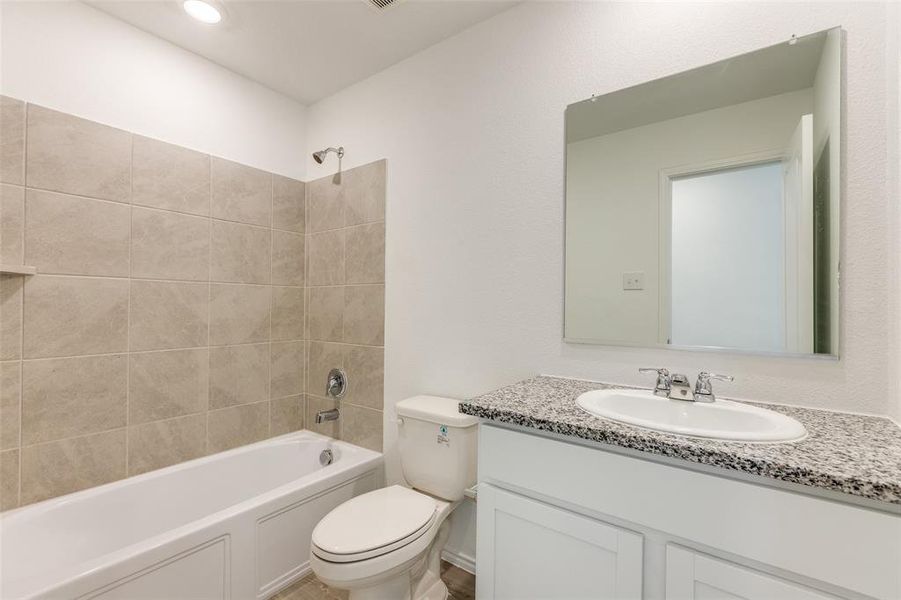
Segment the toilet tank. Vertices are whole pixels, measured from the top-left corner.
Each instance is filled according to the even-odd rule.
[[[434,396],[416,396],[397,403],[399,453],[405,479],[413,488],[449,501],[461,500],[464,490],[476,484],[476,462],[478,418],[458,412],[458,400]]]

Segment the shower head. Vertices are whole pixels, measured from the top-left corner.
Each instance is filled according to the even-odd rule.
[[[344,149],[343,146],[337,147],[339,148],[330,147],[326,149],[315,152],[312,154],[313,158],[318,164],[322,164],[326,156],[330,152],[335,152],[338,156],[339,159],[343,157],[344,153]]]

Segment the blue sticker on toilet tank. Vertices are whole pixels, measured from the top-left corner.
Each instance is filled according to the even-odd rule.
[[[448,428],[446,425],[439,425],[439,429],[437,439],[437,444],[449,445]]]

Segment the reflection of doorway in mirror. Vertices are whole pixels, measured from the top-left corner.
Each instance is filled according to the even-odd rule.
[[[669,177],[668,258],[661,263],[669,266],[668,338],[671,344],[679,346],[735,347],[752,350],[780,352],[787,350],[787,308],[786,221],[783,161],[779,159]]]

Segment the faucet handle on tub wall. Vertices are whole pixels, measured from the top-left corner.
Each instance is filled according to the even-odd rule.
[[[697,402],[712,402],[716,400],[712,388],[711,380],[734,381],[734,376],[717,374],[701,371],[698,376],[695,387],[694,394],[694,400]]]
[[[646,372],[653,372],[657,373],[657,379],[655,385],[654,394],[660,396],[667,397],[669,394],[671,386],[671,379],[669,370],[665,368],[639,368],[638,371],[643,373]]]
[[[329,373],[327,378],[326,391],[327,396],[336,399],[341,398],[346,392],[348,380],[345,372],[341,369],[337,368],[333,368]]]

